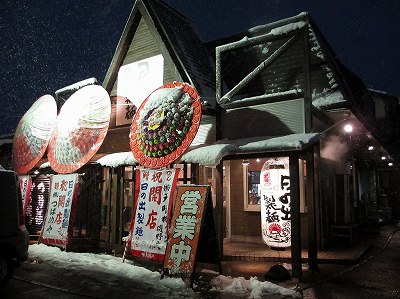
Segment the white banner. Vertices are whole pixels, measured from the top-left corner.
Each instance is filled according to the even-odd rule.
[[[179,169],[165,169],[161,170],[147,169],[138,169],[136,172],[136,192],[135,197],[136,199],[135,210],[131,224],[129,245],[133,256],[138,256],[160,261],[164,259],[167,244],[168,230],[170,222],[172,203],[171,197],[173,196],[176,185]]]
[[[31,187],[32,183],[31,178],[29,175],[19,175],[18,178],[19,178],[19,182],[21,193],[23,205],[23,214],[25,215],[26,212],[26,208],[29,203],[31,191]]]
[[[281,248],[290,247],[291,245],[291,225],[290,194],[289,157],[281,157],[268,159],[263,166],[260,177],[261,197],[261,212],[262,232],[263,240],[268,246]]]
[[[78,174],[73,174],[53,175],[51,181],[49,201],[45,221],[40,239],[44,243],[60,245],[66,245],[68,238],[68,232],[71,209],[74,197],[74,191],[77,180]]]

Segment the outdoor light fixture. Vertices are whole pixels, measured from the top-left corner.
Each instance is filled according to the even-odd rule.
[[[352,132],[353,128],[354,127],[350,124],[346,124],[344,127],[345,132],[349,133]]]
[[[387,157],[383,156],[382,155],[381,160],[385,160],[386,158]]]
[[[368,146],[368,150],[371,151],[375,148],[372,146]]]
[[[260,159],[258,158],[255,160],[258,162],[260,162]]]
[[[394,163],[390,162],[389,161],[388,166],[393,166],[393,164]]]
[[[243,159],[242,163],[244,166],[249,165],[249,160],[247,159]]]

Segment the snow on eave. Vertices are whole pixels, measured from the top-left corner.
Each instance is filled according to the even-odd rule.
[[[324,107],[335,104],[342,103],[346,103],[347,101],[344,97],[342,93],[339,91],[333,91],[331,90],[320,93],[317,94],[313,92],[312,97],[312,105],[318,108]]]
[[[200,147],[190,150],[181,157],[181,160],[190,163],[196,163],[207,166],[217,166],[225,156],[232,154],[242,154],[260,152],[282,151],[301,150],[312,143],[316,142],[319,138],[319,133],[308,133],[306,134],[293,134],[284,136],[274,137],[267,136],[247,138],[235,140],[221,140],[213,144]]]
[[[49,168],[50,168],[50,162],[48,161],[49,162],[42,163],[39,167],[40,169]]]
[[[124,165],[134,165],[138,164],[137,160],[134,158],[133,154],[130,150],[129,152],[122,152],[110,154],[103,157],[97,160],[96,162],[103,166],[110,167],[116,167]]]
[[[0,139],[0,146],[4,145],[5,144],[12,144],[13,143],[13,139]]]

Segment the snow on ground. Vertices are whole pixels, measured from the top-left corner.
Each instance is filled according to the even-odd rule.
[[[156,288],[167,291],[184,289],[188,287],[182,278],[172,277],[165,277],[160,280],[160,273],[158,272],[134,265],[131,261],[122,262],[121,258],[106,254],[80,253],[62,251],[60,248],[41,244],[33,244],[29,246],[29,258],[32,260],[41,260],[52,265],[52,266],[57,267],[74,270],[85,269],[101,274],[108,273],[121,276],[132,279],[139,279],[151,284]],[[300,294],[293,290],[288,289],[269,282],[262,282],[255,278],[251,278],[247,280],[242,277],[234,277],[219,275],[211,280],[212,290],[229,294],[242,294],[247,297],[257,299],[269,294],[274,294],[296,298],[300,298]]]

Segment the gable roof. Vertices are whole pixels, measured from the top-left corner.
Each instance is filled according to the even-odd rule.
[[[211,59],[203,43],[196,34],[188,19],[173,9],[164,2],[155,0],[137,0],[133,8],[121,37],[106,75],[103,82],[103,87],[108,91],[110,91],[116,80],[119,67],[121,66],[135,32],[139,19],[143,16],[149,18],[156,31],[160,36],[183,80],[196,88],[201,98],[213,107],[215,106],[215,69],[211,63]]]

